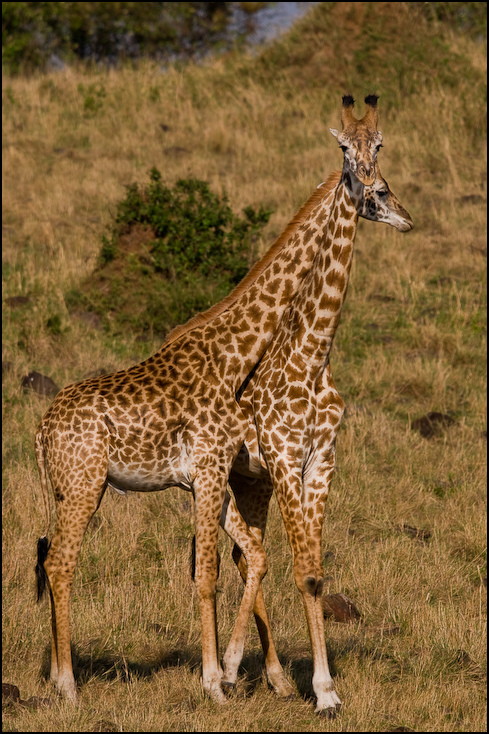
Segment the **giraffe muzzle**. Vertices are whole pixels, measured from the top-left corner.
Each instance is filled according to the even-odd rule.
[[[366,166],[363,164],[359,164],[357,171],[357,177],[362,184],[369,186],[373,184],[375,180],[375,163],[370,164],[372,165]]]

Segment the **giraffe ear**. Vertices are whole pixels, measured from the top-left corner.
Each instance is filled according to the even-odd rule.
[[[339,133],[338,130],[331,128],[330,127],[330,131],[332,135],[336,138],[338,138]]]

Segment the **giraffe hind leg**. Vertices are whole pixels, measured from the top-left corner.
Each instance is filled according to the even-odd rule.
[[[73,702],[77,701],[78,695],[72,668],[69,610],[71,590],[76,566],[84,535],[89,522],[98,507],[105,490],[103,481],[94,487],[78,487],[76,493],[65,488],[64,497],[70,496],[70,504],[65,500],[57,502],[57,513],[55,530],[44,561],[42,565],[48,582],[51,600],[51,616],[52,630],[51,681],[55,683],[61,695]]]
[[[264,600],[262,586],[260,585],[257,594],[253,612],[263,651],[265,658],[265,663],[267,678],[269,684],[279,698],[286,699],[290,699],[295,698],[296,694],[294,688],[287,679],[278,657],[272,635],[271,628]],[[246,583],[247,573],[247,569],[243,554],[236,544],[233,550],[233,558],[244,582]]]
[[[223,527],[227,533],[235,542],[245,557],[246,563],[246,569],[245,586],[238,614],[231,637],[223,659],[224,669],[223,680],[227,686],[236,684],[238,669],[242,659],[248,623],[251,613],[255,606],[257,594],[262,580],[267,570],[267,559],[262,543],[250,533],[244,521],[238,512],[233,498],[227,494],[228,503],[224,505],[223,514],[225,518]]]

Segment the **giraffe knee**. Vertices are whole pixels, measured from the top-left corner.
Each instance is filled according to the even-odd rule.
[[[199,573],[197,569],[194,579],[200,598],[207,599],[212,599],[216,597],[217,573],[210,572],[208,571]]]
[[[322,594],[324,582],[324,576],[321,574],[317,574],[313,572],[306,573],[300,572],[294,572],[295,581],[298,588],[302,595],[307,595],[315,597],[321,596]]]
[[[317,597],[322,595],[323,586],[324,582],[324,578],[317,576],[306,576],[303,580],[303,592],[312,596]]]
[[[204,559],[199,559],[198,553],[196,553],[195,560],[194,574],[193,579],[196,585],[199,595],[203,598],[211,598],[215,597],[217,581],[219,574],[219,554],[217,553],[214,564],[210,558]]]

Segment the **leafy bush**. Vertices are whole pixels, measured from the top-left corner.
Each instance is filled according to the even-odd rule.
[[[244,277],[254,260],[254,243],[260,230],[268,221],[272,212],[261,208],[257,211],[251,207],[244,208],[242,217],[236,215],[230,207],[226,193],[220,197],[211,191],[207,183],[196,179],[179,179],[172,189],[165,185],[158,170],[153,167],[147,186],[130,185],[123,200],[118,204],[115,223],[110,234],[103,237],[98,267],[79,291],[73,291],[66,297],[70,310],[82,308],[96,313],[113,329],[128,328],[137,332],[151,331],[162,334],[176,324],[185,321],[198,310],[203,310],[224,296]]]
[[[103,262],[107,262],[116,257],[118,239],[127,227],[136,223],[147,225],[154,232],[155,240],[151,243],[150,256],[144,263],[169,279],[191,272],[207,277],[217,270],[221,275],[226,274],[231,284],[236,284],[246,273],[249,267],[249,245],[254,236],[268,222],[271,212],[261,208],[257,213],[251,206],[243,210],[244,218],[237,217],[230,208],[225,192],[221,199],[211,191],[207,183],[196,179],[179,179],[172,190],[163,184],[158,170],[154,167],[150,173],[150,184],[142,190],[135,184],[127,187],[127,195],[117,208],[116,225],[110,238],[104,238],[101,256]]]

